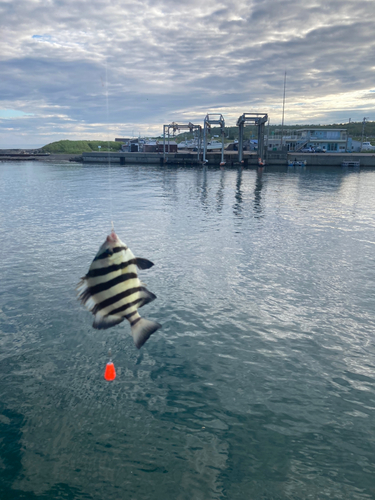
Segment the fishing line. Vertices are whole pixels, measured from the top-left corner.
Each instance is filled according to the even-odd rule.
[[[110,212],[111,226],[111,231],[114,231],[113,214],[112,201],[112,175],[111,166],[110,147],[110,143],[108,133],[109,133],[107,130],[107,136],[108,168],[108,172],[109,194],[110,203],[109,201]],[[107,124],[109,127],[109,109],[108,86],[108,78],[107,63],[107,59],[105,59],[105,68],[106,86],[105,85],[106,104]]]
[[[109,132],[107,129],[107,143],[108,165],[108,172],[109,194],[109,205],[110,211],[111,229],[111,233],[114,232],[113,214],[112,191],[112,173],[111,164],[110,149]],[[115,379],[116,375],[115,368],[111,358],[112,358],[111,348],[109,348],[108,357],[109,355],[109,360],[105,367],[104,377],[107,381],[111,381]],[[105,60],[105,77],[106,87],[105,85],[106,105],[107,125],[109,128],[109,108],[108,85],[108,78],[107,61],[107,57]]]

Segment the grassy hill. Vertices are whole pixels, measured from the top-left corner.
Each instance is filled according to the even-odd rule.
[[[86,152],[108,152],[108,147],[111,152],[120,150],[121,146],[121,143],[112,141],[87,141],[83,140],[79,141],[63,140],[51,143],[41,148],[43,152],[53,153],[58,154],[58,153],[67,154],[80,154]]]

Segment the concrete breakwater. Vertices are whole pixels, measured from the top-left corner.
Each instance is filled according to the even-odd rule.
[[[64,161],[82,161],[82,154],[46,154],[18,153],[12,153],[4,152],[4,150],[0,150],[0,161],[43,161],[47,162]]]

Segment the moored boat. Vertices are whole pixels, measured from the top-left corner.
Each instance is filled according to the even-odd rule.
[[[352,160],[342,161],[342,167],[360,167],[360,161]]]
[[[213,140],[207,144],[207,148],[208,152],[210,150],[222,149],[222,142],[217,141]]]
[[[292,160],[288,160],[288,166],[296,167],[299,166],[305,166],[307,165],[307,161],[306,160],[302,161]]]

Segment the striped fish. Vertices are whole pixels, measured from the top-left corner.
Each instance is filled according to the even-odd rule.
[[[91,265],[88,272],[77,285],[77,294],[79,299],[95,317],[93,327],[97,329],[106,329],[118,324],[127,319],[131,326],[131,331],[135,345],[139,349],[157,329],[161,327],[159,323],[142,318],[138,312],[139,308],[155,299],[155,295],[147,290],[145,286],[138,278],[137,269],[148,269],[154,265],[148,259],[136,258],[128,247],[120,240],[113,230],[100,248]]]

